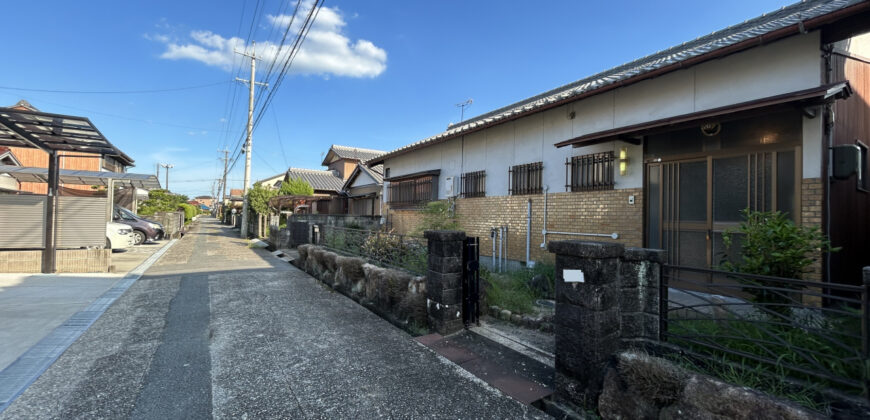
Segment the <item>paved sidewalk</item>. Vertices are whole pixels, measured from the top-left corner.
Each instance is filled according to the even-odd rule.
[[[232,231],[208,218],[175,246],[118,300],[56,363],[2,414],[0,418],[502,418],[546,418],[543,413],[511,399],[420,344],[407,335],[349,299],[326,288],[306,274],[262,250],[247,248],[247,242],[232,237]]]

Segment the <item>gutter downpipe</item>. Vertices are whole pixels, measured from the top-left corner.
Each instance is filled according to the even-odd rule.
[[[545,184],[544,189],[544,203],[543,226],[542,233],[543,237],[543,241],[540,245],[541,248],[546,248],[547,244],[547,227],[548,205],[548,192],[549,186]]]
[[[491,267],[494,271],[498,271],[496,269],[496,236],[497,236],[495,227],[494,226],[491,230],[490,235],[492,243],[491,263]]]
[[[533,268],[535,263],[530,260],[531,235],[532,223],[532,200],[528,198],[527,205],[527,220],[526,243],[526,253],[525,257],[526,263],[526,268]]]

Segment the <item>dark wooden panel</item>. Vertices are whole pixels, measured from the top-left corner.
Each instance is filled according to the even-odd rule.
[[[829,234],[833,245],[844,248],[831,256],[831,281],[852,284],[861,284],[861,267],[870,266],[870,193],[858,190],[856,180],[857,176],[853,175],[850,179],[833,181],[829,187],[831,198],[831,209],[829,214],[831,226]],[[870,64],[835,54],[832,57],[834,81],[849,80],[854,92],[849,99],[837,101],[835,105],[835,118],[833,142],[835,145],[854,144],[857,139],[865,144],[870,144]],[[870,166],[865,162],[865,174]]]

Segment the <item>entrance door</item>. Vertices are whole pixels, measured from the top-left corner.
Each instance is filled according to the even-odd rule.
[[[647,163],[647,243],[648,247],[665,249],[668,253],[668,264],[691,267],[714,268],[722,263],[726,254],[723,238],[724,231],[738,226],[742,219],[741,211],[748,208],[761,211],[780,210],[799,222],[794,214],[799,196],[798,183],[800,169],[795,157],[799,155],[799,149],[793,148],[788,150],[733,154],[723,154],[690,159]],[[739,236],[727,253],[734,257],[739,250]]]

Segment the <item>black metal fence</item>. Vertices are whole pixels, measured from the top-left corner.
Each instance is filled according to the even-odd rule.
[[[427,240],[422,237],[395,234],[376,230],[353,229],[322,225],[318,225],[319,232],[315,237],[315,243],[329,249],[341,253],[361,257],[384,266],[401,269],[419,275],[425,275],[428,267],[428,249]]]
[[[677,350],[684,359],[713,370],[782,383],[821,395],[836,395],[848,398],[860,395],[867,397],[870,371],[868,303],[868,287],[842,284],[817,282],[675,266],[665,266],[660,291],[661,333],[666,349]]]

